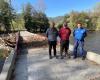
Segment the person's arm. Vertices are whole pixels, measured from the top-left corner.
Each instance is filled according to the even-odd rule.
[[[47,38],[48,36],[48,30],[50,29],[47,29],[46,34]]]
[[[69,37],[71,34],[71,29],[69,27]]]
[[[75,36],[75,29],[73,32],[73,36]]]
[[[87,37],[87,30],[85,30],[84,37]]]
[[[57,37],[59,34],[57,29],[55,27],[56,35]]]
[[[59,30],[58,33],[59,37],[61,37],[61,30]]]

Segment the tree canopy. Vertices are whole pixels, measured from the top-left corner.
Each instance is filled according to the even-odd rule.
[[[15,16],[14,10],[9,3],[4,0],[0,0],[0,22],[1,26],[3,26],[7,33],[8,32],[9,32],[11,28],[11,24],[12,20],[16,17]]]
[[[45,15],[46,14],[41,11],[38,11],[29,3],[25,5],[23,12],[25,24],[25,28],[29,31],[34,32],[39,32],[37,31],[42,32],[43,32],[49,27],[49,23],[47,22],[49,22],[47,16]]]

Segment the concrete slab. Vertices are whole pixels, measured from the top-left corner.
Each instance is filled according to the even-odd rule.
[[[54,59],[49,59],[48,54],[48,49],[46,48],[40,48],[38,49],[24,49],[19,57],[18,61],[17,62],[15,72],[15,76],[14,80],[94,80],[92,79],[96,80],[100,80],[100,65],[94,64],[96,63],[91,62],[88,60],[86,60],[84,61],[79,58],[74,60],[74,59],[71,58],[71,59],[66,58],[62,60],[60,59],[52,58]],[[59,52],[58,50],[58,54],[59,56]]]

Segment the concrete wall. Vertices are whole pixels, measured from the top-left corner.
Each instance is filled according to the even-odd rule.
[[[100,64],[100,55],[93,52],[87,52],[87,59],[88,59],[97,63],[98,64]]]

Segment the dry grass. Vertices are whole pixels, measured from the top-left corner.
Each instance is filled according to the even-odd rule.
[[[0,58],[4,58],[8,57],[8,56],[10,52],[9,50],[5,49],[0,49]]]

